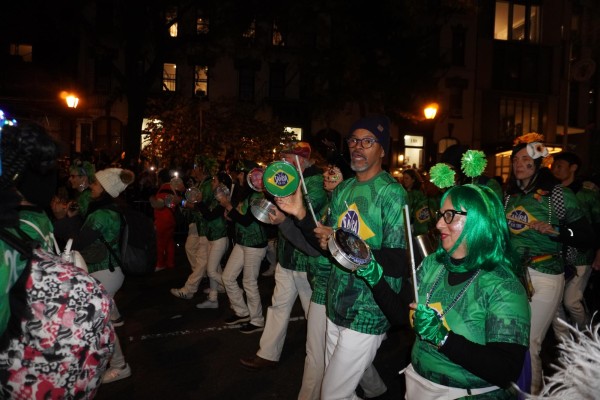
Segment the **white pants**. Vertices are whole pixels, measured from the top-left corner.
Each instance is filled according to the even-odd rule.
[[[321,390],[325,367],[326,337],[327,323],[326,310],[326,306],[311,302],[309,308],[307,323],[306,356],[302,384],[298,397],[299,400],[319,400],[321,397]],[[370,398],[376,397],[382,395],[387,389],[372,363],[364,372],[360,384],[366,396]]]
[[[555,317],[557,309],[563,294],[564,286],[564,274],[555,275],[547,274],[529,268],[532,284],[535,291],[530,304],[531,310],[530,347],[532,374],[532,381],[531,394],[538,395],[542,387],[542,378],[543,374],[540,354],[542,343],[549,328],[552,321]]]
[[[279,361],[286,336],[291,311],[295,303],[297,297],[299,296],[306,318],[308,318],[308,313],[312,291],[307,278],[307,273],[295,271],[284,268],[278,263],[275,269],[275,286],[272,298],[272,305],[268,308],[265,328],[261,337],[259,349],[257,355],[262,358],[273,361]]]
[[[124,281],[124,275],[120,267],[116,267],[113,273],[108,269],[91,273],[90,275],[100,282],[103,286],[112,300],[111,315],[111,320],[117,319],[121,316],[114,300],[114,296],[121,287]],[[110,361],[110,366],[118,368],[123,367],[125,363],[124,355],[121,348],[118,336],[115,331],[115,346],[113,354]]]
[[[580,328],[585,327],[588,323],[588,316],[583,302],[585,289],[592,271],[591,265],[581,265],[576,267],[576,275],[572,279],[565,283],[565,287],[564,291],[562,304],[559,304],[556,317],[568,322],[570,317],[570,322]],[[561,324],[555,319],[552,324],[555,335],[557,339],[566,338],[570,337],[568,328]]]
[[[208,274],[210,283],[210,291],[208,297],[209,300],[216,301],[218,293],[218,286],[222,284],[222,275],[221,260],[228,248],[229,242],[227,236],[213,241],[208,241],[208,254],[207,261],[205,264],[206,269],[200,268],[189,276],[184,287],[184,290],[189,293],[196,293],[205,271]]]
[[[185,251],[192,271],[184,288],[186,292],[193,294],[197,292],[201,280],[206,276],[206,272],[209,250],[208,246],[209,242],[206,236],[199,236],[196,227],[196,223],[191,223],[189,229],[185,244]]]
[[[266,247],[260,248],[256,248],[248,247],[236,244],[232,250],[222,275],[222,280],[231,304],[231,308],[237,316],[250,316],[250,323],[256,326],[265,326],[260,295],[258,287],[257,280],[260,270],[261,263],[266,253]],[[237,282],[237,278],[243,269],[243,277],[242,281],[247,303],[244,300],[243,293]]]
[[[370,392],[377,392],[377,396],[387,390],[381,379],[372,365],[378,349],[386,335],[373,335],[361,333],[350,329],[338,326],[327,318],[326,357],[326,367],[321,390],[321,396],[322,400],[345,399],[358,399],[355,393],[356,388],[363,377],[372,383],[379,382],[382,387],[378,389],[374,386],[369,388]],[[370,395],[365,388],[365,394]]]

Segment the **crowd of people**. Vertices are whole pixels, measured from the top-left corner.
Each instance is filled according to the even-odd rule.
[[[459,144],[448,149],[441,161],[451,173],[447,179],[425,179],[417,169],[406,169],[399,180],[386,171],[383,163],[390,150],[390,120],[382,115],[356,120],[347,134],[348,165],[318,164],[309,142],[288,142],[280,152],[280,161],[261,167],[258,160],[217,160],[209,155],[198,156],[188,170],[175,174],[167,167],[138,174],[116,165],[97,170],[92,160],[74,160],[61,175],[56,145],[41,127],[3,121],[1,141],[0,260],[0,384],[2,397],[13,398],[32,390],[37,398],[52,394],[93,397],[99,385],[127,378],[136,372],[126,361],[114,328],[125,323],[113,298],[126,279],[120,265],[122,210],[129,205],[125,193],[134,190],[149,207],[156,231],[156,273],[175,267],[175,234],[182,220],[186,230],[185,250],[191,271],[185,282],[169,291],[175,298],[194,301],[205,277],[209,283],[204,300],[195,304],[199,310],[219,308],[219,293],[225,293],[231,313],[222,323],[237,326],[242,334],[261,333],[256,353],[240,359],[240,366],[255,371],[278,366],[294,304],[299,299],[307,321],[306,356],[298,399],[356,399],[359,385],[367,399],[383,395],[388,389],[372,362],[392,325],[414,330],[415,338],[410,363],[405,370],[406,399],[479,398],[505,399],[544,392],[544,379],[540,357],[541,345],[551,325],[559,342],[571,337],[559,318],[583,329],[592,319],[583,295],[592,270],[600,268],[600,189],[577,176],[582,161],[572,152],[550,155],[540,135],[530,134],[517,138],[511,155],[512,171],[505,184],[464,167],[469,150]],[[69,297],[70,317],[61,312],[43,312],[49,323],[62,327],[49,339],[32,323],[40,315],[40,294],[51,299]],[[43,268],[93,290],[52,293],[27,289],[50,280],[38,278]],[[270,305],[264,310],[257,280],[265,262],[276,283]],[[60,256],[67,242],[80,254],[85,264],[78,267]],[[431,243],[429,252],[416,245],[425,235]],[[28,385],[25,373],[49,383]],[[77,338],[83,342],[85,355],[73,351]],[[35,362],[14,355],[40,353]],[[58,368],[43,365],[69,359]],[[93,332],[76,336],[74,329]],[[77,374],[77,379],[64,380],[70,374]]]

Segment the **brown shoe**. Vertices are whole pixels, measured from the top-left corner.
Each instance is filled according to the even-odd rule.
[[[254,370],[259,370],[271,368],[275,367],[278,363],[275,361],[267,360],[258,356],[247,358],[241,358],[240,361],[241,365],[247,369]]]

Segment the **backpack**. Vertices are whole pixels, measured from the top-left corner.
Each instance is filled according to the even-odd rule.
[[[11,300],[11,318],[19,326],[18,330],[5,333],[3,347],[0,351],[0,399],[32,398],[93,398],[102,381],[102,377],[114,349],[115,334],[109,318],[112,301],[102,286],[92,276],[57,256],[40,248],[38,244],[29,239],[0,227],[0,239],[17,252],[28,262],[30,271],[23,271],[18,283],[22,287],[12,288],[11,294],[17,296],[12,289],[23,293],[23,298],[17,297],[18,305],[22,305],[21,313],[12,313],[20,308],[13,309]]]
[[[140,211],[128,208],[121,211],[121,252],[120,263],[122,270],[125,275],[138,276],[146,275],[154,272],[157,257],[156,240],[156,232],[153,220]]]

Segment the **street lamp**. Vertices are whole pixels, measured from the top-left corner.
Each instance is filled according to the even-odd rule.
[[[436,103],[429,103],[423,110],[424,115],[427,120],[431,120],[435,118],[439,108],[439,105]]]
[[[76,149],[76,140],[77,142],[76,133],[76,123],[75,119],[73,115],[73,111],[69,111],[69,131],[70,151],[72,155]],[[60,95],[64,100],[67,106],[71,110],[75,110],[79,103],[79,99],[76,94],[62,91]]]
[[[69,108],[73,108],[73,109],[77,108],[79,102],[79,98],[73,94],[70,94],[65,97],[65,99],[66,103]]]

